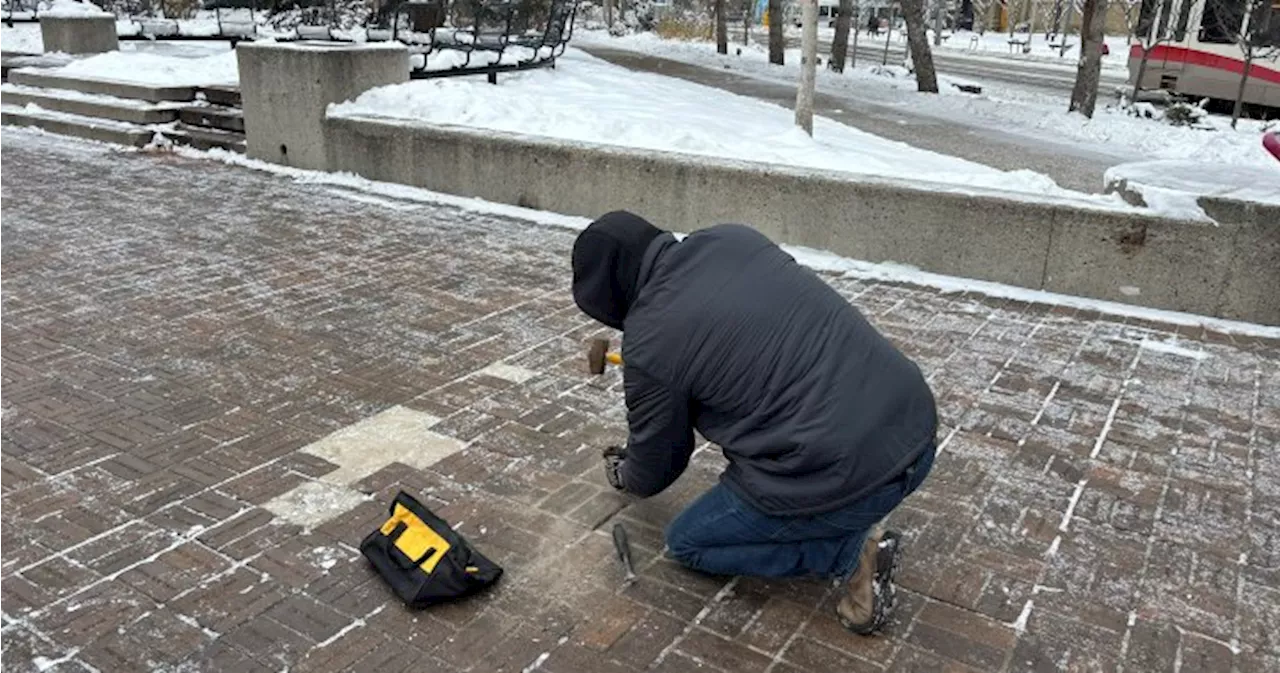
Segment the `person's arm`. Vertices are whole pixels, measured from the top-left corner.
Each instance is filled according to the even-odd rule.
[[[690,424],[688,399],[634,367],[624,369],[624,384],[630,433],[625,460],[621,463],[620,476],[626,491],[642,497],[650,497],[668,488],[686,469],[694,447],[693,429]]]

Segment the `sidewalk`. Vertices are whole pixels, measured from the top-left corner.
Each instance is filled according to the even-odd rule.
[[[995,129],[953,122],[937,117],[915,113],[906,108],[879,104],[853,96],[825,93],[819,88],[814,101],[814,112],[858,129],[920,148],[966,159],[1004,170],[1027,169],[1050,176],[1062,187],[1094,193],[1103,191],[1105,169],[1128,160],[1122,156],[1102,154],[1048,141],[1033,141]],[[687,80],[792,108],[796,93],[795,84],[782,84],[591,43],[577,45],[585,52],[620,66]]]
[[[549,673],[883,671],[1211,671],[1257,673],[1280,671],[1280,342],[1113,318],[1094,313],[845,278],[830,281],[923,366],[939,399],[942,448],[933,475],[892,519],[907,539],[900,608],[886,636],[866,639],[843,632],[831,613],[835,595],[827,583],[702,577],[660,559],[661,527],[713,481],[723,461],[709,446],[697,452],[688,474],[659,498],[634,502],[606,488],[598,449],[626,438],[619,373],[593,379],[583,372],[583,341],[600,331],[578,312],[567,289],[573,233],[492,215],[353,192],[178,156],[132,153],[6,128],[3,249],[3,654],[6,671],[358,671],[544,671]],[[355,550],[400,487],[418,494],[508,572],[495,591],[456,605],[412,613],[398,606]],[[608,532],[616,520],[631,532],[640,579],[624,586]]]

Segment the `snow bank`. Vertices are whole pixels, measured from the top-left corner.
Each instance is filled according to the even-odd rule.
[[[83,18],[112,17],[112,14],[91,3],[78,0],[54,0],[43,5],[39,13],[40,17],[59,18]]]
[[[1280,163],[1250,165],[1218,164],[1196,161],[1165,160],[1127,163],[1109,168],[1104,176],[1108,186],[1123,181],[1126,189],[1141,194],[1148,206],[1166,211],[1178,208],[1201,211],[1196,199],[1201,196],[1211,196],[1280,205]],[[1258,153],[1266,154],[1259,144]]]
[[[956,187],[1006,191],[1027,195],[1061,197],[1084,203],[1121,207],[1119,198],[1085,194],[1061,188],[1048,177],[1028,170],[1007,172],[889,140],[819,117],[812,138],[796,127],[791,110],[679,79],[626,70],[572,49],[559,61],[559,68],[505,75],[495,87],[478,78],[455,78],[414,82],[372,89],[354,101],[330,107],[330,114],[413,120],[628,147],[844,172],[862,175],[942,183]]]
[[[152,86],[188,86],[238,83],[238,68],[235,52],[229,49],[210,56],[191,58],[136,52],[110,52],[75,61],[50,73],[102,79]]]

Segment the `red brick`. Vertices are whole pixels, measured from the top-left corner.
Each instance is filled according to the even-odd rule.
[[[907,638],[908,642],[929,652],[982,669],[998,669],[1014,646],[1015,634],[1011,628],[981,615],[938,603],[929,603],[923,609]]]
[[[684,631],[685,623],[661,613],[651,611],[628,632],[615,642],[608,651],[609,657],[615,660],[625,662],[638,669],[644,669]]]
[[[602,651],[608,649],[639,622],[649,612],[643,606],[621,597],[615,597],[606,604],[598,606],[600,614],[586,623],[574,634],[574,640],[585,647]]]
[[[815,641],[802,637],[794,640],[783,653],[785,660],[803,670],[818,671],[845,671],[851,673],[873,673],[881,670],[877,664],[842,652]]]

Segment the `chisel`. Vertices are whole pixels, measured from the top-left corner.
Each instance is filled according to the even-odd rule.
[[[626,574],[625,582],[630,583],[636,579],[631,553],[631,549],[626,531],[621,523],[615,523],[612,533],[614,543],[617,554],[624,567]]]

